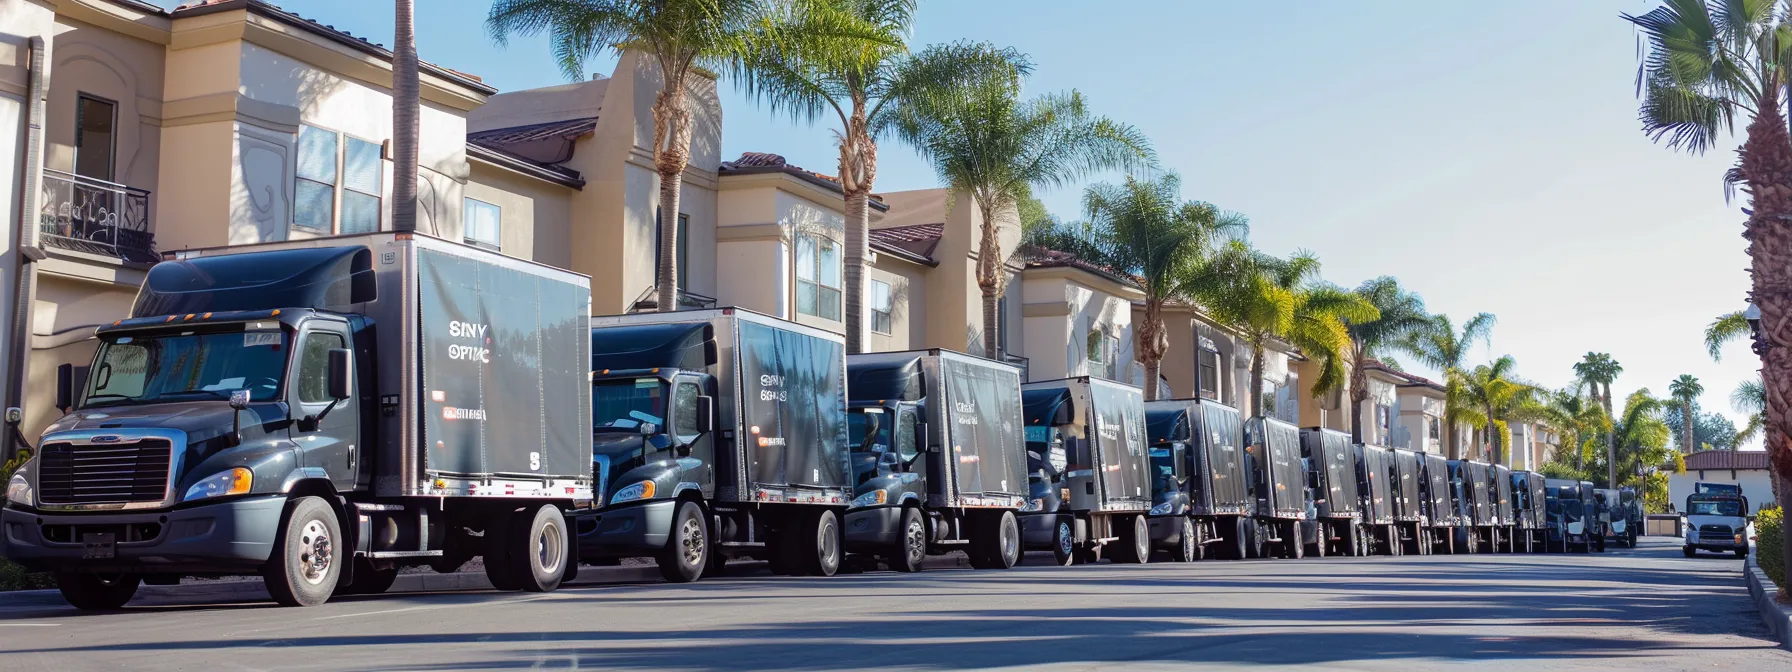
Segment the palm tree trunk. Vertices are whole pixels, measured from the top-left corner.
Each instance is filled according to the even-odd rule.
[[[659,237],[656,310],[663,312],[678,310],[677,261],[679,204],[683,172],[688,163],[691,138],[691,115],[686,105],[683,72],[660,61],[664,83],[652,107],[655,120],[654,156],[656,170],[660,179],[659,198]]]
[[[392,214],[394,231],[415,231],[417,227],[417,198],[420,87],[414,33],[414,0],[395,0],[395,31],[393,57],[393,95],[392,104],[394,177]]]
[[[1613,420],[1614,426],[1606,432],[1608,477],[1607,488],[1618,488],[1615,454],[1615,435],[1616,429],[1615,418],[1613,414],[1610,381],[1603,382],[1604,392],[1601,399],[1609,419]]]
[[[1486,432],[1490,449],[1490,463],[1495,464],[1503,464],[1502,455],[1503,446],[1495,424],[1493,410],[1489,407],[1486,412],[1489,419],[1486,424],[1484,431]]]
[[[1749,241],[1752,283],[1751,299],[1761,312],[1758,350],[1762,353],[1767,425],[1764,435],[1773,468],[1782,484],[1777,498],[1783,510],[1792,511],[1792,491],[1784,482],[1792,478],[1792,140],[1779,106],[1780,82],[1775,81],[1764,84],[1741,153],[1741,166],[1753,208],[1743,236]],[[1788,540],[1780,551],[1787,563],[1792,563],[1792,535],[1781,535]]]
[[[1261,337],[1252,341],[1250,372],[1250,386],[1249,390],[1251,407],[1251,417],[1263,417],[1262,397],[1263,369],[1263,347]]]
[[[981,216],[981,236],[977,266],[977,282],[982,292],[983,312],[983,342],[984,356],[993,359],[999,359],[999,299],[1004,288],[1004,266],[1001,255],[998,224],[994,205],[983,198],[978,198]]]
[[[1135,325],[1138,355],[1144,369],[1144,386],[1143,393],[1145,401],[1152,401],[1158,398],[1162,359],[1167,349],[1167,338],[1162,315],[1162,307],[1165,299],[1161,296],[1152,296],[1157,292],[1151,291],[1146,298],[1143,320]]]
[[[846,252],[843,279],[845,335],[848,354],[865,352],[866,321],[864,311],[866,261],[868,257],[869,199],[875,177],[876,146],[869,134],[863,100],[854,100],[854,112],[847,125],[846,133],[841,139],[839,176],[845,201]]]
[[[1366,358],[1363,354],[1363,347],[1359,344],[1353,343],[1352,347],[1354,352],[1350,380],[1350,415],[1352,426],[1353,441],[1358,444],[1364,443],[1362,407],[1367,397],[1365,363]],[[1378,442],[1382,442],[1378,436]]]
[[[1683,426],[1682,430],[1683,452],[1690,454],[1697,449],[1693,442],[1695,438],[1693,429],[1693,424],[1692,407],[1690,399],[1682,401],[1682,422]]]

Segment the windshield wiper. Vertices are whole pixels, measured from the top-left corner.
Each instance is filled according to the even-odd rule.
[[[99,405],[107,405],[121,401],[130,400],[134,398],[128,395],[118,394],[107,393],[99,394],[89,395],[82,405],[82,409]]]
[[[170,397],[178,395],[192,395],[196,394],[205,395],[220,399],[230,399],[229,394],[218,390],[193,389],[161,393],[151,399],[157,399],[165,397]]]

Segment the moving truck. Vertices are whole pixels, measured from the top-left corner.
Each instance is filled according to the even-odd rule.
[[[1394,449],[1390,493],[1393,500],[1394,517],[1403,554],[1428,555],[1431,550],[1430,535],[1427,527],[1429,519],[1421,489],[1424,480],[1423,463],[1426,457],[1424,453],[1406,449]]]
[[[955,352],[936,350],[848,355],[848,437],[851,450],[854,497],[846,516],[846,550],[880,557],[901,572],[919,571],[926,555],[966,550],[974,568],[1012,568],[1021,556],[1021,532],[1016,514],[1028,495],[1019,370],[1007,364]]]
[[[1246,550],[1254,548],[1254,557],[1267,557],[1274,551],[1286,558],[1304,557],[1305,546],[1318,541],[1314,497],[1308,488],[1307,465],[1301,454],[1301,431],[1293,425],[1273,418],[1257,417],[1246,422],[1245,438],[1256,503],[1255,517],[1246,520],[1248,544]]]
[[[844,344],[840,335],[735,308],[597,316],[589,319],[594,462],[598,484],[597,506],[576,516],[579,551],[584,559],[653,557],[667,581],[688,582],[721,570],[728,557],[763,558],[775,573],[832,576],[842,561],[842,518],[850,499]]]
[[[1590,482],[1567,479],[1546,479],[1546,510],[1549,516],[1549,533],[1551,542],[1562,552],[1589,553],[1593,548],[1597,529],[1594,525],[1595,506]]]
[[[1254,508],[1243,449],[1241,416],[1237,410],[1214,401],[1202,399],[1157,400],[1145,403],[1148,436],[1154,473],[1154,502],[1149,521],[1153,543],[1169,548],[1173,558],[1184,561],[1205,558],[1210,544],[1215,557],[1240,560],[1246,556],[1244,537],[1235,533]]]
[[[1532,471],[1518,471],[1511,474],[1511,478],[1516,526],[1515,546],[1524,552],[1546,552],[1548,544],[1548,514],[1546,508],[1546,479],[1542,474]]]
[[[13,476],[4,517],[6,556],[32,569],[52,572],[69,603],[84,609],[118,608],[142,583],[171,584],[188,575],[260,574],[277,603],[314,606],[341,592],[380,593],[390,586],[400,564],[427,564],[446,572],[477,556],[498,589],[553,590],[574,567],[565,514],[592,504],[589,359],[584,325],[590,302],[586,277],[419,234],[379,233],[178,252],[151,268],[128,317],[97,329],[98,346],[85,385],[58,389],[58,405],[71,411],[44,430],[38,454]]]
[[[1393,556],[1401,555],[1403,551],[1398,528],[1395,521],[1392,481],[1394,470],[1392,449],[1370,445],[1358,445],[1354,447],[1357,456],[1357,474],[1359,495],[1362,501],[1363,521],[1368,533],[1365,537],[1370,540],[1372,552]]]
[[[1492,483],[1492,464],[1473,460],[1451,460],[1448,464],[1454,488],[1457,492],[1458,511],[1461,519],[1456,529],[1456,546],[1470,553],[1495,552],[1497,543],[1495,494],[1490,490]]]
[[[1357,455],[1352,445],[1350,435],[1339,431],[1319,428],[1302,428],[1300,432],[1301,451],[1308,470],[1308,484],[1313,494],[1318,535],[1333,555],[1366,556],[1366,535],[1368,531],[1363,522],[1362,507],[1357,474]]]
[[[1495,551],[1515,552],[1517,541],[1517,526],[1516,513],[1512,483],[1512,471],[1507,465],[1495,464],[1489,471],[1489,492],[1493,497],[1496,541]]]
[[[1114,544],[1116,562],[1141,563],[1149,560],[1150,542],[1148,513],[1152,505],[1150,458],[1147,451],[1142,393],[1139,388],[1088,376],[1023,384],[1022,397],[1031,498],[1021,516],[1025,548],[1052,551],[1058,564],[1097,562],[1106,546]]]
[[[1619,507],[1623,514],[1624,527],[1620,531],[1626,547],[1632,548],[1636,546],[1637,537],[1643,533],[1644,520],[1643,503],[1634,487],[1624,487],[1619,489]]]
[[[1461,520],[1460,509],[1456,500],[1457,492],[1451,479],[1451,472],[1446,459],[1441,455],[1425,453],[1421,465],[1421,496],[1423,500],[1432,550],[1450,554],[1456,552],[1455,531]]]
[[[1682,551],[1686,557],[1695,557],[1699,550],[1734,553],[1737,558],[1747,557],[1748,549],[1747,527],[1752,520],[1747,514],[1748,502],[1742,495],[1718,491],[1696,492],[1686,498],[1684,511],[1687,519],[1687,530]]]

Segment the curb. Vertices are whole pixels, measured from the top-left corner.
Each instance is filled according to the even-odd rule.
[[[1792,651],[1792,606],[1779,603],[1775,598],[1776,587],[1756,563],[1755,556],[1752,552],[1744,564],[1743,573],[1750,595],[1754,600],[1764,622],[1781,644],[1781,648]]]

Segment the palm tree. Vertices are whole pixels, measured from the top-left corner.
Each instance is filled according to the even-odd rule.
[[[1367,372],[1366,366],[1369,359],[1387,360],[1387,350],[1406,348],[1412,335],[1425,329],[1432,324],[1421,297],[1402,288],[1397,280],[1390,276],[1382,276],[1365,282],[1353,291],[1377,309],[1377,317],[1369,320],[1347,322],[1351,344],[1350,400],[1351,406],[1350,415],[1354,440],[1360,444],[1363,440],[1363,425],[1362,406],[1368,395]]]
[[[1695,451],[1697,447],[1694,443],[1694,404],[1704,390],[1697,378],[1689,374],[1683,374],[1670,383],[1669,389],[1670,397],[1680,405],[1682,425],[1681,436],[1681,445],[1684,452],[1690,453]]]
[[[676,225],[683,172],[689,162],[694,123],[687,88],[696,78],[727,70],[747,82],[757,75],[752,55],[780,47],[804,54],[826,53],[835,40],[862,46],[881,44],[884,36],[844,15],[828,13],[778,14],[774,6],[761,0],[495,0],[486,22],[489,34],[502,46],[512,34],[528,36],[545,33],[563,74],[574,80],[582,77],[585,59],[602,51],[638,50],[653,60],[663,81],[651,107],[654,120],[652,153],[659,180],[659,211],[664,222],[659,237],[657,291],[657,310],[670,311],[678,308]]]
[[[1446,452],[1453,456],[1461,456],[1456,426],[1464,409],[1451,402],[1448,390],[1451,372],[1461,372],[1466,364],[1469,351],[1476,341],[1491,344],[1491,331],[1497,320],[1492,314],[1483,312],[1476,315],[1465,322],[1459,332],[1449,317],[1441,314],[1432,316],[1430,325],[1411,334],[1404,348],[1421,363],[1439,370],[1443,373],[1446,381],[1445,422],[1446,430]]]
[[[1619,450],[1608,458],[1609,487],[1619,487],[1628,482],[1641,485],[1634,479],[1618,481],[1615,475],[1620,472],[1640,476],[1646,469],[1668,462],[1673,453],[1669,445],[1672,432],[1662,417],[1667,402],[1655,398],[1645,389],[1634,393],[1628,398],[1623,411],[1613,426],[1611,433]]]
[[[1550,393],[1541,403],[1539,410],[1540,419],[1561,431],[1566,445],[1572,445],[1574,452],[1574,468],[1577,474],[1585,470],[1585,446],[1590,436],[1608,430],[1607,418],[1596,404],[1587,404],[1587,398],[1581,395],[1578,389],[1571,388]]]
[[[1613,414],[1611,384],[1623,370],[1622,366],[1613,359],[1609,353],[1588,352],[1581,361],[1572,366],[1577,379],[1594,388],[1608,417],[1612,417],[1615,425],[1617,421]],[[1610,433],[1606,433],[1607,452],[1608,482],[1616,482],[1615,437]]]
[[[1459,403],[1466,406],[1465,415],[1479,421],[1491,445],[1491,461],[1496,464],[1506,464],[1505,455],[1506,441],[1509,435],[1508,422],[1515,420],[1522,420],[1528,417],[1537,387],[1511,376],[1516,363],[1510,355],[1500,357],[1489,364],[1477,366],[1471,371],[1454,370],[1450,377]]]
[[[1169,346],[1162,313],[1163,305],[1172,298],[1179,275],[1192,264],[1211,254],[1215,243],[1223,238],[1243,236],[1249,226],[1241,215],[1223,212],[1211,204],[1196,202],[1179,203],[1181,178],[1172,172],[1153,179],[1128,178],[1120,185],[1102,183],[1090,186],[1084,194],[1084,208],[1093,232],[1092,241],[1098,256],[1087,260],[1135,277],[1144,293],[1144,318],[1135,324],[1138,355],[1144,369],[1146,401],[1157,398],[1162,359]]]
[[[1730,395],[1731,406],[1737,411],[1749,415],[1746,424],[1737,434],[1733,446],[1739,448],[1742,443],[1752,440],[1763,431],[1765,423],[1765,411],[1767,405],[1765,387],[1759,379],[1742,381]]]
[[[416,230],[420,90],[418,58],[415,45],[413,0],[395,0],[395,30],[393,56],[393,97],[392,101],[394,181],[393,188],[393,231],[412,231]]]
[[[1320,264],[1316,257],[1303,251],[1285,260],[1253,250],[1244,240],[1233,240],[1211,257],[1193,266],[1179,282],[1177,293],[1197,299],[1214,319],[1237,330],[1250,346],[1250,410],[1253,416],[1263,415],[1262,390],[1265,346],[1271,337],[1286,341],[1321,363],[1320,373],[1309,392],[1318,397],[1345,384],[1344,360],[1350,348],[1347,320],[1367,321],[1376,318],[1376,307],[1363,297],[1317,280]]]
[[[1751,329],[1743,310],[1718,316],[1706,329],[1704,339],[1710,357],[1715,361],[1721,361],[1721,353],[1723,346],[1735,340],[1749,336]]]
[[[1134,127],[1092,114],[1082,94],[1072,91],[1020,101],[1017,80],[988,77],[944,96],[914,100],[901,107],[894,123],[898,136],[915,147],[931,163],[940,181],[956,193],[970,194],[979,210],[981,225],[975,275],[982,294],[984,355],[998,358],[998,300],[1007,287],[1006,252],[1001,249],[999,217],[1003,219],[1038,188],[1062,187],[1093,172],[1114,168],[1128,169],[1155,164],[1154,155],[1143,135]]]
[[[1744,232],[1751,260],[1751,298],[1760,312],[1761,344],[1770,350],[1792,347],[1792,294],[1781,289],[1792,285],[1792,140],[1781,107],[1782,88],[1792,83],[1789,31],[1778,2],[1767,0],[1698,1],[1672,0],[1640,16],[1624,16],[1640,30],[1647,49],[1637,76],[1644,130],[1658,140],[1666,138],[1671,148],[1701,153],[1718,143],[1720,135],[1732,132],[1737,111],[1749,116],[1738,164],[1726,177],[1726,184],[1742,183],[1751,200]],[[1792,507],[1792,357],[1763,357],[1763,384],[1768,390],[1766,445],[1779,482],[1777,498],[1783,510]],[[1787,564],[1792,564],[1792,535],[1785,535],[1781,552]]]
[[[868,254],[869,200],[876,179],[878,140],[890,132],[897,109],[918,100],[947,95],[953,88],[982,77],[1017,78],[1030,72],[1031,64],[1017,51],[970,43],[934,46],[912,55],[908,47],[916,6],[915,0],[801,0],[796,10],[813,23],[858,24],[880,36],[878,40],[853,42],[838,40],[812,42],[817,49],[766,48],[754,53],[750,65],[754,75],[746,83],[747,94],[796,119],[808,123],[830,116],[840,122],[834,131],[839,152],[838,178],[843,192],[846,236],[843,289],[847,352],[863,352],[864,324],[863,314],[864,274]]]

